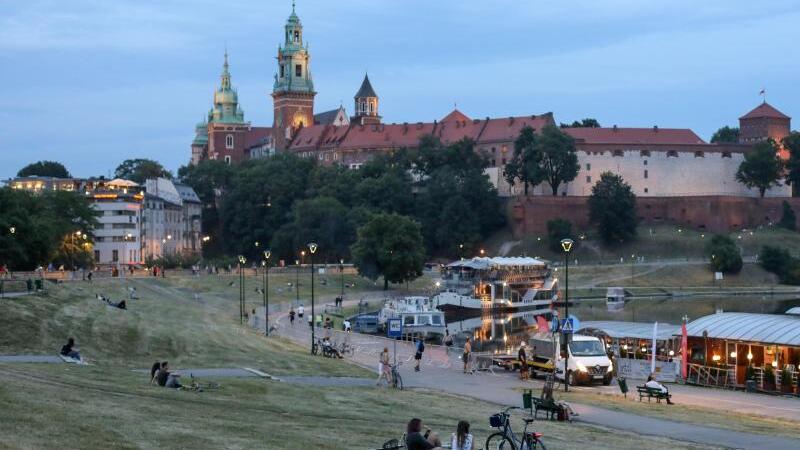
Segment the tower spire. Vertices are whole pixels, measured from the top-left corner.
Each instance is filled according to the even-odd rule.
[[[295,11],[295,0],[293,0],[292,3],[292,12],[294,15]]]
[[[224,91],[231,88],[231,82],[229,70],[228,55],[227,48],[225,49],[224,58],[223,71],[221,77],[221,87]]]

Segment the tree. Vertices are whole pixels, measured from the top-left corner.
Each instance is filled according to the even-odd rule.
[[[196,165],[189,165],[181,167],[178,172],[179,181],[191,187],[197,194],[203,204],[202,223],[203,234],[211,239],[203,243],[202,250],[204,257],[223,255],[225,240],[222,231],[222,222],[219,210],[220,197],[227,191],[234,173],[234,167],[219,160],[204,160]]]
[[[706,253],[710,258],[711,266],[714,271],[726,273],[737,273],[741,270],[743,263],[739,249],[733,239],[728,236],[722,235],[715,235],[706,248]]]
[[[147,179],[160,178],[172,179],[173,175],[159,163],[153,160],[152,159],[129,159],[122,162],[115,170],[115,177],[130,180],[143,185]]]
[[[290,260],[295,258],[297,249],[304,248],[310,241],[318,244],[318,250],[315,259],[320,262],[334,262],[349,255],[349,248],[355,241],[356,230],[348,216],[348,209],[333,197],[316,197],[297,201],[292,208],[292,221],[282,226],[275,234],[272,239],[271,245],[277,257]],[[292,245],[290,249],[280,241],[289,240]],[[280,249],[280,253],[275,252]]]
[[[789,156],[788,160],[786,163],[786,182],[792,186],[792,195],[796,196],[800,195],[800,133],[794,131],[787,136],[783,138],[782,142],[784,149],[788,150]]]
[[[786,249],[772,246],[763,246],[758,256],[759,263],[764,269],[777,275],[783,282],[783,280],[797,264],[797,262]]]
[[[547,221],[548,246],[552,252],[562,252],[561,241],[563,239],[572,237],[572,224],[567,220],[559,218]]]
[[[796,230],[796,216],[791,206],[785,199],[782,203],[782,216],[778,225],[792,231]]]
[[[733,127],[725,126],[718,129],[712,136],[710,143],[734,143],[738,142],[739,135],[740,131],[738,127]]]
[[[71,175],[65,167],[65,166],[58,162],[45,160],[30,164],[22,168],[17,174],[18,177],[38,176],[43,177],[66,178],[71,178]]]
[[[636,212],[636,198],[630,186],[621,177],[610,172],[603,172],[599,181],[592,187],[592,193],[588,201],[590,212],[590,221],[596,225],[600,235],[606,243],[617,243],[626,241],[635,237],[638,220]]]
[[[566,127],[575,128],[600,128],[601,126],[597,120],[593,118],[585,118],[580,121],[575,121],[571,124],[568,125],[562,122],[560,125],[561,128],[568,128]]]
[[[575,179],[579,170],[579,166],[574,139],[570,136],[555,126],[551,125],[544,127],[536,145],[539,149],[541,155],[539,164],[545,179],[551,186],[553,196],[557,195],[558,188],[561,183],[567,183]]]
[[[357,239],[351,250],[354,263],[360,274],[374,281],[383,275],[384,281],[384,290],[388,290],[389,283],[400,283],[413,280],[422,275],[425,256],[425,248],[423,242],[420,225],[408,217],[395,214],[389,214],[382,213],[376,215],[357,231]]]
[[[750,152],[745,153],[744,158],[736,174],[736,180],[749,188],[757,188],[762,199],[767,189],[780,185],[778,181],[782,174],[783,164],[778,154],[778,150],[774,141],[770,140],[757,143]]]
[[[521,182],[524,187],[524,193],[527,197],[529,185],[534,187],[544,181],[544,174],[540,167],[541,154],[538,152],[537,137],[534,129],[529,126],[525,126],[521,130],[519,135],[514,143],[514,152],[511,159],[507,163],[504,169],[503,176],[510,185],[515,185],[517,181]]]

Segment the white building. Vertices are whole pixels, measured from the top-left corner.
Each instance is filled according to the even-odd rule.
[[[100,265],[115,265],[119,267],[129,265],[140,265],[143,261],[140,243],[143,192],[137,184],[126,180],[116,179],[108,182],[95,184],[94,189],[85,191],[87,196],[92,202],[92,206],[101,213],[98,219],[99,225],[94,231],[94,247],[93,251],[94,263]]]
[[[170,180],[163,178],[146,180],[146,191],[144,202],[142,236],[144,258],[157,258],[167,255],[195,253],[200,252],[201,227],[201,206],[200,201],[193,189],[187,186],[177,186]]]

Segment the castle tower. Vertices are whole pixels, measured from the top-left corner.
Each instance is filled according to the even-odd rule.
[[[220,86],[214,93],[214,104],[208,114],[207,153],[208,158],[223,160],[228,163],[238,162],[246,158],[245,151],[245,135],[250,129],[250,124],[244,120],[244,113],[238,103],[238,92],[232,87],[228,61],[228,55],[226,50],[225,54]]]
[[[739,143],[750,144],[771,138],[779,143],[786,136],[790,133],[790,118],[769,104],[765,101],[739,119],[740,125]]]
[[[360,88],[354,97],[355,103],[355,115],[352,122],[363,125],[368,124],[380,124],[381,118],[378,114],[378,107],[379,99],[370,83],[367,73]]]
[[[279,45],[277,54],[278,66],[272,94],[274,110],[273,132],[277,150],[285,150],[300,127],[314,125],[314,101],[315,93],[309,66],[310,58],[308,51],[308,46],[303,44],[303,28],[298,17],[295,12],[295,6],[293,1],[292,11],[285,26],[285,38],[283,46]]]

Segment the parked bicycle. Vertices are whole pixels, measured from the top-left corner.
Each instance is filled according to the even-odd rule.
[[[518,407],[509,407],[503,411],[490,417],[490,426],[502,430],[492,434],[488,437],[484,449],[489,450],[534,450],[536,449],[547,450],[541,438],[544,434],[533,431],[529,432],[528,427],[530,423],[534,422],[534,418],[523,418],[525,425],[522,435],[518,438],[511,427],[509,411],[513,409],[522,409]]]
[[[399,364],[390,365],[391,369],[392,381],[392,387],[403,391],[403,381],[398,369],[402,363],[397,363]]]

